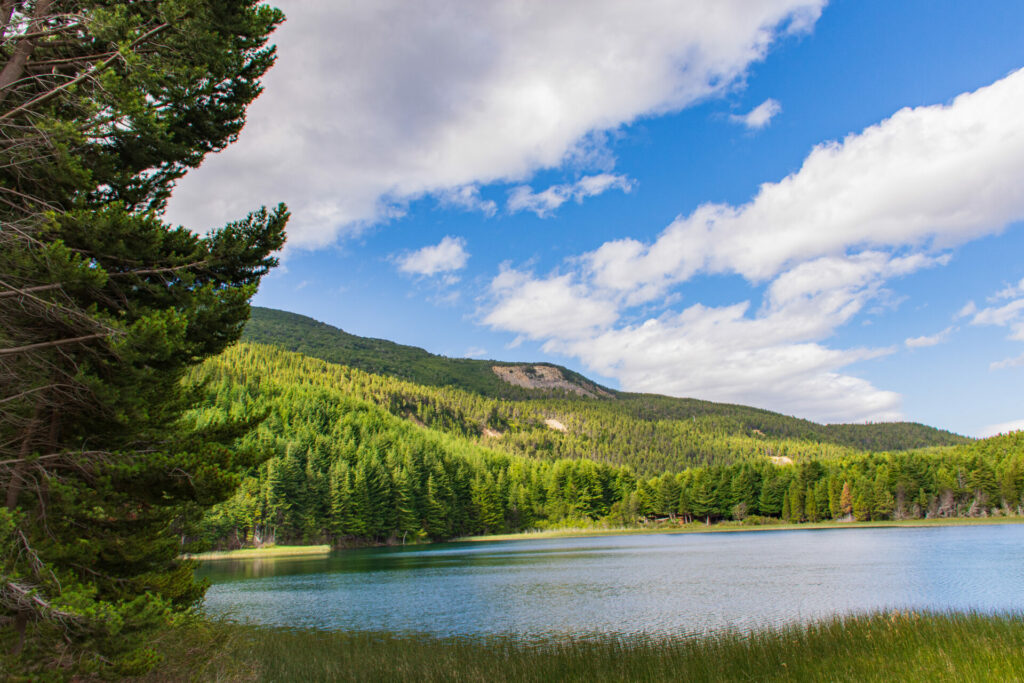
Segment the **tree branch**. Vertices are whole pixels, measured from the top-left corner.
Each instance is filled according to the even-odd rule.
[[[90,340],[112,336],[113,332],[104,332],[79,337],[43,342],[12,348],[0,349],[0,356],[27,352],[34,350],[76,343],[81,343]]]
[[[116,53],[110,57],[95,65],[83,74],[30,100],[0,116],[0,122],[11,118],[18,113],[50,99],[70,87],[90,78],[109,67],[121,54]],[[158,34],[170,26],[170,23],[164,23],[147,32],[131,43],[129,49],[133,48],[142,42]],[[4,95],[2,91],[3,85],[0,81],[0,103],[2,103]],[[49,0],[40,0],[44,2]]]

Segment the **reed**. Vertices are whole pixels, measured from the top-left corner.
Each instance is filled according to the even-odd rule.
[[[1024,677],[1024,615],[986,615],[975,613],[919,613],[894,611],[861,616],[838,617],[807,624],[765,629],[751,633],[725,632],[696,637],[607,637],[525,643],[515,638],[437,638],[377,633],[354,633],[264,628],[225,623],[210,623],[170,636],[162,644],[168,663],[151,680],[374,681],[586,681],[609,680],[642,681],[1011,681]]]

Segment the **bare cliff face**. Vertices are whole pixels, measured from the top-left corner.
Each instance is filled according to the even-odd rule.
[[[544,365],[503,366],[496,365],[491,368],[499,378],[513,385],[525,388],[553,391],[567,391],[581,396],[593,398],[612,398],[611,394],[592,384],[573,381],[565,377],[561,371],[555,367]]]

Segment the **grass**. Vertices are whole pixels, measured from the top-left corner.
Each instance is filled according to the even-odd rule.
[[[813,523],[786,523],[782,522],[750,524],[734,521],[724,521],[709,525],[699,522],[684,524],[662,524],[643,527],[632,527],[572,526],[530,530],[516,533],[472,536],[454,539],[462,542],[525,540],[548,538],[644,534],[732,532],[737,531],[766,531],[898,527],[932,527],[1007,524],[1024,524],[1024,517],[1006,517],[968,518],[961,517],[890,521],[847,522],[829,521]]]
[[[931,614],[890,612],[761,630],[750,634],[731,632],[691,638],[606,637],[595,640],[570,640],[524,644],[508,637],[479,640],[260,628],[223,623],[203,625],[207,632],[188,631],[169,636],[157,644],[166,652],[168,664],[147,680],[262,681],[596,681],[600,680],[659,681],[1017,681],[1024,679],[1024,617],[1019,615]]]
[[[328,554],[332,548],[328,545],[282,546],[275,545],[256,548],[247,548],[235,550],[208,552],[186,555],[189,559],[203,560],[240,559],[258,559],[279,557],[321,555]]]

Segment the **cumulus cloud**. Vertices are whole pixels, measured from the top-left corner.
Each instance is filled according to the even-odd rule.
[[[470,256],[465,247],[465,240],[460,237],[445,236],[437,245],[427,246],[415,251],[396,257],[395,261],[400,271],[408,274],[424,276],[432,276],[443,273],[448,274],[464,268]],[[450,275],[445,275],[448,279],[447,284],[454,284]]]
[[[973,300],[967,302],[954,316],[954,320],[958,320],[973,315],[978,310],[976,304]]]
[[[995,233],[1024,216],[1024,131],[1018,112],[1024,109],[1024,71],[1018,71],[987,87],[959,96],[948,104],[905,109],[862,132],[812,149],[799,171],[778,182],[764,184],[752,200],[743,205],[706,204],[670,224],[652,244],[628,238],[607,242],[592,252],[566,262],[569,270],[546,277],[507,268],[493,284],[486,324],[544,342],[547,350],[575,355],[596,372],[619,379],[624,389],[661,392],[752,404],[827,421],[879,420],[900,417],[900,397],[843,371],[850,365],[895,349],[832,349],[826,340],[874,300],[889,300],[886,281],[949,262],[948,249],[978,236]],[[745,301],[712,308],[696,302],[683,310],[633,323],[633,310],[679,293],[678,287],[694,277],[736,273],[764,291],[758,308]],[[974,324],[1004,325],[1024,340],[1024,298],[979,311],[972,303],[960,312]],[[549,298],[571,322],[558,315],[532,316],[533,306]],[[909,347],[940,342],[951,330],[904,342]]]
[[[1006,303],[985,307],[980,309],[971,302],[971,309],[964,308],[971,317],[970,324],[980,326],[992,326],[1006,328],[1009,333],[1007,339],[1024,342],[1024,279],[1020,283],[1006,287],[988,298],[989,302],[999,302],[1012,299]],[[992,362],[989,370],[996,370],[1024,366],[1024,355]]]
[[[1005,369],[1015,367],[1024,367],[1024,353],[1022,355],[994,362],[990,364],[990,370],[994,370]]]
[[[280,0],[288,19],[275,36],[280,58],[267,77],[265,93],[250,107],[247,125],[238,142],[180,181],[168,217],[200,230],[240,217],[257,205],[285,200],[293,211],[289,244],[313,248],[401,214],[410,199],[493,182],[525,182],[539,169],[560,167],[566,161],[601,157],[600,135],[644,116],[674,111],[729,89],[782,36],[811,29],[826,0],[692,0],[687,2],[596,0],[524,3],[459,0],[340,2],[329,0]]]
[[[798,171],[775,183],[765,183],[750,202],[739,207],[722,204],[706,204],[673,222],[652,245],[628,239],[607,243],[590,255],[598,283],[613,288],[634,290],[643,287],[649,296],[659,296],[663,288],[700,272],[739,274],[754,282],[766,281],[790,266],[825,255],[842,255],[850,250],[876,247],[947,248],[999,230],[1024,216],[1024,130],[1018,114],[1024,109],[1024,69],[993,84],[958,97],[949,104],[903,109],[886,120],[840,142],[823,143],[812,150]]]
[[[990,299],[990,301],[995,301],[1012,298],[1020,296],[1024,296],[1024,277],[1015,285],[1010,285],[995,293]]]
[[[492,217],[497,211],[497,204],[492,200],[485,200],[481,198],[479,187],[472,185],[467,185],[462,187],[447,189],[436,193],[439,205],[446,208],[456,208],[468,211],[478,211]]]
[[[955,328],[951,326],[935,334],[910,338],[905,339],[905,345],[909,348],[924,348],[938,345],[946,341]]]
[[[975,312],[970,322],[971,325],[983,325],[1003,327],[1009,328],[1010,334],[1008,338],[1019,341],[1024,341],[1024,298],[1020,298],[1003,305],[984,308]]]
[[[534,279],[529,274],[505,267],[491,283],[491,293],[499,303],[491,309],[484,319],[485,323],[495,328],[513,331],[534,339],[552,338],[574,340],[588,337],[614,323],[618,317],[615,302],[596,297],[584,286],[573,284],[571,275],[555,276],[545,279]]]
[[[982,428],[978,436],[984,438],[1017,431],[1024,430],[1024,419],[990,425]]]
[[[782,111],[781,104],[776,100],[771,98],[766,100],[746,114],[740,115],[732,115],[729,117],[732,122],[743,125],[750,130],[759,130],[767,126],[774,117]]]
[[[580,203],[586,198],[598,195],[612,189],[617,189],[627,193],[632,191],[635,182],[623,175],[604,173],[584,177],[574,183],[555,185],[535,194],[529,186],[518,186],[510,192],[507,207],[510,214],[522,211],[530,211],[543,218],[549,216],[559,207],[570,199]]]

